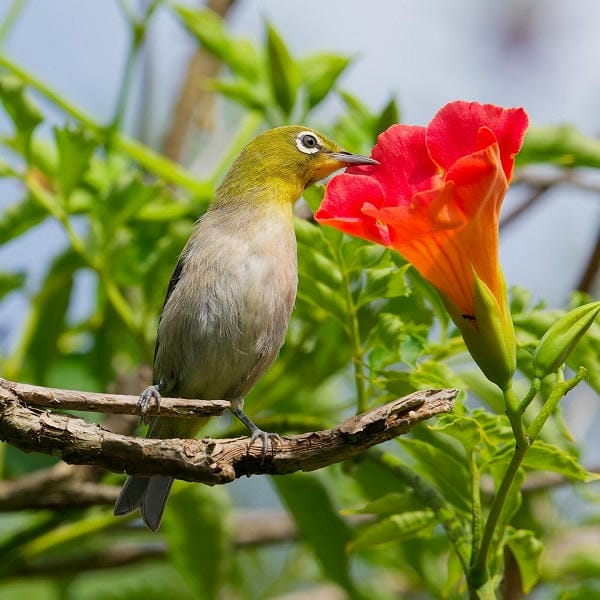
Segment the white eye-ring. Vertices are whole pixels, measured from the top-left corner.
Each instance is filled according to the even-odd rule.
[[[298,149],[302,152],[308,154],[313,154],[319,152],[322,146],[321,140],[319,139],[317,135],[310,131],[301,131],[296,137],[296,144]]]

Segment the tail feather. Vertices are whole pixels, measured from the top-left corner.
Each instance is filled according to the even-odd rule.
[[[150,477],[134,476],[129,476],[127,479],[115,504],[114,511],[115,516],[125,515],[132,512],[141,505],[144,496],[150,482]]]
[[[154,476],[150,477],[136,476],[129,476],[115,504],[114,513],[117,516],[131,513],[139,507],[143,520],[152,531],[156,531],[160,525],[169,493],[173,482],[173,478],[166,476]]]
[[[173,482],[173,478],[166,476],[151,476],[145,495],[142,500],[140,508],[142,517],[147,526],[153,531],[157,530],[161,522],[168,496]]]

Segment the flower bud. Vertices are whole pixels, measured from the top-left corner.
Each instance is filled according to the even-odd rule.
[[[469,352],[487,378],[504,390],[508,389],[516,366],[516,346],[514,329],[508,306],[508,302],[504,280],[501,275],[498,299],[483,281],[475,273],[474,278],[474,292],[475,314],[471,316],[464,315],[445,298],[444,302],[453,320],[459,329]]]
[[[583,305],[569,312],[551,326],[546,332],[540,341],[534,353],[533,362],[535,376],[541,379],[560,368],[576,345],[592,324],[600,311],[600,301]]]

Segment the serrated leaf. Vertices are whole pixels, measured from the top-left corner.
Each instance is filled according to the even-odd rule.
[[[441,415],[438,420],[437,424],[428,426],[432,430],[448,435],[461,443],[467,452],[473,451],[480,445],[485,434],[482,427],[474,418],[458,415]]]
[[[227,577],[227,567],[230,563],[230,528],[228,520],[227,496],[217,488],[208,488],[201,485],[176,482],[167,507],[161,531],[168,542],[170,561],[182,577],[196,593],[197,597],[209,600],[221,597],[221,589]]]
[[[288,51],[284,41],[275,29],[269,23],[267,26],[267,47],[271,88],[273,96],[277,104],[283,111],[285,115],[289,115],[294,107],[299,81],[298,67]]]
[[[81,127],[73,128],[68,126],[63,128],[55,128],[54,132],[58,153],[59,160],[57,176],[60,191],[66,198],[78,184],[88,167],[93,153],[97,146],[97,142],[94,135],[87,129]]]
[[[533,469],[549,471],[560,473],[570,478],[581,481],[593,481],[599,477],[587,471],[578,463],[576,458],[564,450],[541,440],[535,440],[524,457],[523,466]]]
[[[350,59],[336,54],[326,53],[317,53],[306,58],[299,63],[299,67],[303,84],[307,90],[307,102],[308,108],[313,108],[321,102],[331,90],[340,76],[350,63]]]
[[[355,538],[349,545],[349,550],[354,550],[376,546],[382,544],[393,542],[399,542],[421,536],[430,534],[436,523],[435,517],[433,511],[429,510],[418,510],[415,511],[392,515],[373,524],[368,525],[361,529]]]
[[[43,120],[43,115],[37,107],[25,93],[25,88],[21,81],[13,75],[0,75],[0,97],[5,109],[15,126],[15,138],[18,144],[18,150],[28,158],[29,154],[32,135],[35,129]]]
[[[272,478],[272,480],[283,502],[293,517],[303,539],[312,549],[316,557],[327,576],[340,585],[353,596],[355,588],[350,576],[348,556],[346,552],[346,548],[351,539],[351,531],[335,509],[326,488],[315,474],[301,473]]]
[[[526,530],[516,530],[509,528],[505,535],[505,542],[510,549],[519,567],[521,578],[523,591],[527,594],[530,592],[539,579],[539,560],[544,547],[541,541],[537,539],[532,531]]]
[[[405,277],[406,272],[410,267],[410,265],[406,265],[399,269],[395,267],[379,268],[372,268],[365,271],[365,282],[359,293],[356,303],[358,307],[362,306],[374,300],[385,298],[391,298],[410,295],[411,291],[407,284]]]

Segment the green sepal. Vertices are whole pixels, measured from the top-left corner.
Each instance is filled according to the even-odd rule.
[[[500,280],[499,301],[494,295],[487,285],[475,274],[473,287],[475,314],[473,320],[464,316],[460,310],[450,301],[442,296],[445,305],[452,319],[460,331],[469,352],[487,378],[504,390],[510,387],[511,379],[516,367],[516,345],[514,329],[508,306],[508,301],[505,282],[501,273]]]
[[[576,345],[593,323],[600,311],[600,301],[583,305],[571,311],[557,321],[546,331],[535,350],[533,357],[534,375],[540,379],[560,368]]]

